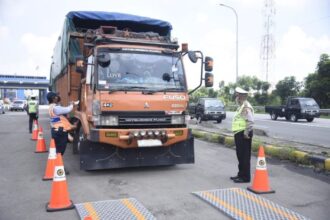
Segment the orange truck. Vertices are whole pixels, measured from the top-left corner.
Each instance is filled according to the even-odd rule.
[[[80,168],[86,170],[91,170],[128,167],[169,165],[187,163],[194,163],[194,141],[191,131],[187,126],[186,119],[189,95],[201,86],[204,79],[206,88],[213,86],[213,61],[211,57],[204,57],[201,51],[188,51],[188,44],[182,44],[181,49],[177,41],[171,39],[171,24],[161,20],[127,14],[89,11],[71,11],[66,16],[62,34],[58,39],[54,52],[50,75],[51,81],[50,90],[60,93],[63,106],[70,101],[80,100],[79,105],[71,116],[73,120],[79,120],[78,129],[74,132],[73,153],[80,155]],[[201,72],[200,85],[188,92],[186,75],[182,59],[187,55],[192,63],[200,63]]]

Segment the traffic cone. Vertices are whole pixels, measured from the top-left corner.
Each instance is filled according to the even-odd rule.
[[[271,189],[269,185],[268,174],[266,164],[265,155],[263,146],[260,146],[259,149],[257,162],[256,169],[252,185],[251,187],[247,187],[248,190],[255,193],[260,194],[271,193],[275,193],[275,191]]]
[[[32,135],[31,139],[33,140],[37,140],[38,138],[38,127],[37,120],[34,120],[33,127]]]
[[[48,152],[46,148],[45,138],[44,140],[43,135],[43,130],[41,126],[38,127],[40,127],[39,129],[37,142],[36,147],[35,153],[43,153]]]
[[[67,187],[65,172],[62,157],[60,153],[58,153],[56,157],[54,172],[54,175],[52,184],[51,195],[49,203],[48,202],[45,209],[49,212],[58,211],[72,209],[74,208],[73,202],[69,199],[69,195]]]
[[[42,179],[43,180],[52,180],[54,175],[55,162],[56,158],[56,151],[55,142],[53,138],[52,138],[50,143],[49,152],[46,168],[44,176]]]

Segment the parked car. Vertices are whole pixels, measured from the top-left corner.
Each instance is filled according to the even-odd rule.
[[[13,101],[10,107],[10,111],[24,111],[27,104],[27,101],[25,100],[17,100]]]
[[[278,117],[285,117],[287,121],[288,120],[295,122],[299,119],[305,119],[309,122],[313,122],[314,118],[320,117],[320,110],[319,106],[313,98],[301,97],[288,97],[286,105],[282,106],[265,106],[265,111],[270,114],[272,120],[277,120]]]
[[[0,100],[0,114],[5,114],[5,109],[4,105],[3,100]]]
[[[193,103],[188,106],[189,113],[192,119],[196,118],[198,122],[211,120],[215,120],[218,122],[216,123],[221,123],[226,117],[226,113],[223,102],[222,101],[216,98],[200,98],[196,104]]]

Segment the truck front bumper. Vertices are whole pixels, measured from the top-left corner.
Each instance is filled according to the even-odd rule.
[[[226,113],[222,114],[208,114],[204,115],[203,121],[204,120],[222,120],[226,119]]]
[[[80,168],[84,170],[93,170],[106,169],[130,167],[153,166],[159,166],[179,164],[183,164],[194,163],[194,138],[192,135],[191,130],[187,130],[187,137],[184,141],[177,142],[167,147],[160,146],[152,147],[153,146],[145,147],[126,148],[126,149],[115,146],[111,144],[93,142],[89,140],[82,142],[80,149]],[[97,131],[93,131],[94,135]]]
[[[301,113],[300,118],[302,119],[315,118],[319,118],[320,117],[320,113],[319,112],[313,113],[315,112],[307,112],[305,113]]]
[[[136,148],[140,147],[145,143],[149,143],[148,146],[153,143],[158,144],[155,146],[170,146],[179,142],[187,140],[188,138],[189,128],[174,128],[152,129],[104,129],[92,128],[89,135],[88,140],[93,142],[97,142],[114,145],[120,148]]]

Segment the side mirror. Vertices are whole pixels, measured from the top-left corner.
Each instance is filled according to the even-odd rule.
[[[205,59],[205,68],[204,66],[205,71],[212,71],[213,69],[213,58],[211,57],[206,56]]]
[[[205,74],[205,87],[213,87],[213,74],[208,72],[206,73]]]
[[[82,74],[83,72],[84,74],[84,60],[83,56],[77,56],[76,59],[75,67],[75,71]]]
[[[109,53],[100,53],[97,57],[98,64],[102,67],[105,68],[109,66],[111,61],[110,58],[110,57]]]
[[[188,51],[188,56],[191,62],[196,63],[198,59],[195,52],[193,51]]]
[[[164,73],[162,77],[164,81],[165,81],[169,82],[171,79],[171,77],[169,73]]]

